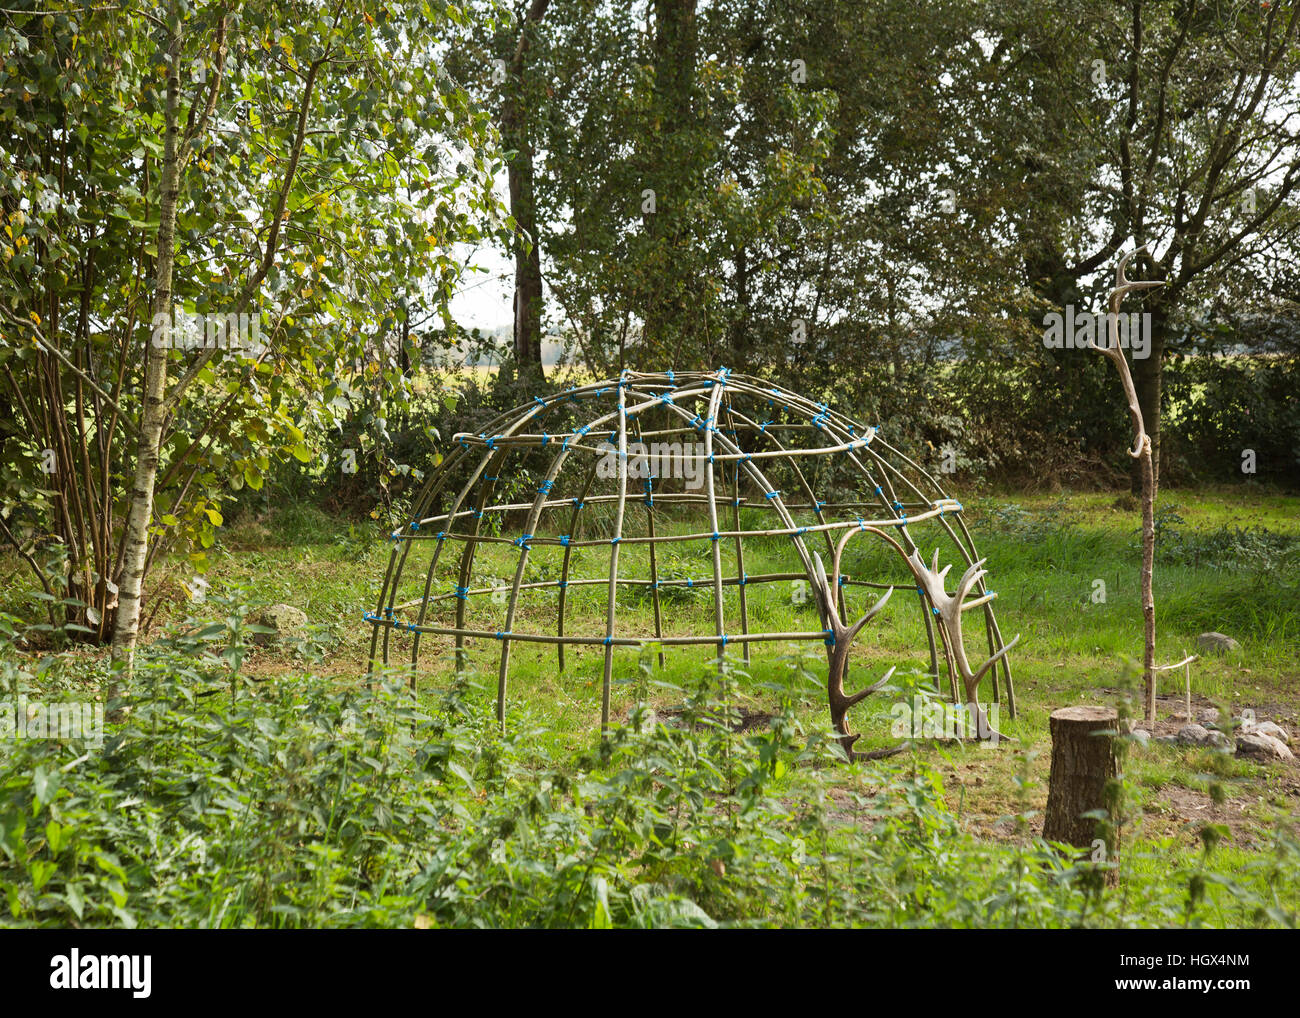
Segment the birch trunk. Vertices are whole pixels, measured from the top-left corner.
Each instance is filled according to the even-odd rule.
[[[112,645],[113,660],[124,664],[128,676],[132,669],[141,611],[141,596],[148,549],[148,528],[152,516],[162,437],[167,411],[167,376],[169,351],[166,345],[159,348],[151,342],[146,345],[146,365],[142,417],[129,510],[125,526],[123,571]],[[171,314],[175,224],[179,185],[178,119],[180,86],[179,73],[182,41],[180,20],[174,1],[168,10],[168,70],[163,163],[160,185],[160,218],[157,234],[157,257],[152,315]]]

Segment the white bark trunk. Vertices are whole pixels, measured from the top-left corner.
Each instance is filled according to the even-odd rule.
[[[167,388],[168,348],[147,344],[142,419],[128,516],[126,522],[124,562],[112,648],[113,659],[124,664],[128,675],[132,668],[141,612],[141,594],[148,548],[148,528],[152,516],[162,437],[167,411]],[[152,313],[171,315],[175,225],[179,185],[179,72],[182,40],[180,19],[173,1],[168,12],[168,70],[164,144],[153,304]]]

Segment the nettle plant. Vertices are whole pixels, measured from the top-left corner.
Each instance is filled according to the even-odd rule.
[[[412,307],[445,308],[460,270],[452,246],[507,225],[490,185],[497,168],[491,120],[443,70],[441,56],[467,17],[456,4],[271,2],[195,4],[176,0],[160,6],[0,12],[0,414],[0,536],[18,551],[64,617],[129,653],[138,628],[143,579],[169,545],[191,548],[194,570],[202,571],[227,492],[260,485],[275,460],[314,461],[314,434],[348,416],[372,411],[366,400],[408,397]],[[49,543],[63,544],[68,604],[37,553]],[[203,323],[184,343],[167,326]]]

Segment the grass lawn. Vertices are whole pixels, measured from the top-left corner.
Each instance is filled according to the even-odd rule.
[[[1012,658],[1019,714],[997,723],[1010,740],[995,747],[921,740],[908,749],[941,774],[944,802],[967,830],[993,847],[1023,845],[1041,831],[1050,759],[1048,715],[1060,705],[1118,703],[1131,659],[1141,659],[1138,513],[1111,494],[989,496],[967,503],[967,521],[988,567],[1003,636],[1022,635]],[[1240,652],[1199,658],[1191,669],[1193,712],[1248,708],[1300,735],[1300,575],[1300,499],[1249,489],[1217,492],[1163,491],[1155,584],[1159,663],[1196,653],[1197,633],[1218,629],[1241,642]],[[209,554],[212,587],[241,586],[246,603],[286,602],[302,609],[330,645],[311,674],[341,686],[363,682],[371,638],[361,613],[374,608],[389,553],[384,527],[344,523],[309,507],[290,505],[236,518]],[[1208,824],[1224,833],[1219,849],[1229,860],[1260,852],[1278,822],[1294,826],[1300,803],[1300,763],[1258,764],[1214,751],[1153,743],[1127,755],[1131,818],[1124,834],[1126,881],[1158,881],[1196,860]],[[507,722],[552,749],[592,747],[598,739],[603,647],[567,648],[567,668],[559,670],[554,647],[515,643],[510,664]],[[857,640],[847,689],[857,689],[894,667],[899,688],[872,695],[849,715],[861,750],[894,746],[891,711],[922,678],[930,660],[917,606],[901,590]],[[662,668],[652,654],[621,648],[616,654],[611,714],[617,723],[643,698],[667,718],[681,699],[674,689],[709,664],[711,647],[668,648]],[[735,654],[738,704],[755,726],[773,709],[771,688],[799,662],[824,681],[825,660],[819,643],[755,643],[748,666]],[[749,588],[749,630],[786,631],[820,630],[815,608],[789,581]],[[178,557],[155,575],[153,635],[188,615],[203,618],[203,606],[187,603],[185,559]],[[713,633],[711,590],[679,590],[662,605],[667,627],[676,632]],[[431,700],[452,678],[452,637],[425,636],[418,673],[419,691]],[[566,632],[604,634],[605,588],[573,587],[566,612]],[[788,539],[758,540],[745,545],[746,572],[797,570]],[[286,650],[256,650],[244,665],[250,675],[295,681],[309,669]],[[1164,672],[1155,735],[1172,733],[1182,724],[1183,672]],[[512,576],[518,549],[490,544],[475,565],[474,584],[492,585]],[[628,589],[618,600],[619,632],[652,632],[652,606],[645,594]],[[699,552],[677,549],[658,563],[662,574],[707,579],[712,569],[707,540]],[[524,602],[513,630],[553,631],[556,595],[550,590]],[[470,663],[486,705],[495,695],[498,645],[470,647]],[[851,577],[892,568],[876,547],[852,541],[843,568]],[[837,823],[854,823],[855,770],[830,775]],[[824,689],[807,682],[797,714],[808,730],[829,725]],[[601,576],[600,548],[575,554],[575,575]],[[644,546],[630,545],[621,574],[637,575]],[[985,637],[974,611],[966,638],[972,656]],[[8,607],[21,599],[22,578],[9,570]],[[1222,924],[1246,922],[1228,898]],[[393,660],[402,661],[411,637],[396,635]],[[533,579],[559,575],[538,555]],[[699,521],[681,517],[663,524],[698,532]],[[850,588],[852,605],[868,603],[862,588]],[[734,619],[736,590],[729,588],[727,611]],[[480,594],[483,611],[505,611]]]

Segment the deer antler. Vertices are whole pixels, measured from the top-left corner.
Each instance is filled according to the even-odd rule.
[[[1019,634],[975,669],[967,658],[961,630],[961,616],[964,611],[983,605],[995,595],[987,593],[969,603],[965,600],[972,589],[988,572],[983,567],[985,558],[974,562],[963,574],[952,596],[947,593],[944,580],[952,565],[938,566],[939,551],[936,547],[931,566],[927,568],[917,549],[907,558],[916,578],[932,605],[954,667],[961,679],[968,708],[972,711],[980,733],[990,732],[1000,738],[1007,738],[989,727],[987,716],[978,703],[978,688],[983,676],[1017,644],[1020,638]]]
[[[1128,263],[1140,252],[1146,250],[1146,246],[1142,245],[1121,259],[1116,270],[1116,286],[1111,292],[1109,301],[1110,313],[1107,318],[1108,328],[1108,347],[1098,346],[1094,338],[1090,337],[1088,343],[1089,348],[1100,351],[1115,362],[1128,403],[1135,431],[1135,446],[1128,454],[1135,459],[1141,456],[1143,448],[1149,440],[1146,433],[1138,399],[1127,361],[1120,347],[1117,318],[1123,297],[1132,291],[1162,286],[1164,281],[1129,281],[1124,273]]]
[[[833,561],[834,585],[828,578],[820,555],[814,553],[813,583],[827,636],[828,656],[828,695],[832,724],[841,746],[851,761],[858,756],[852,748],[859,736],[850,732],[847,723],[848,710],[887,684],[895,671],[893,667],[878,681],[854,694],[845,694],[843,680],[847,674],[849,653],[853,641],[866,623],[883,609],[893,592],[891,587],[857,622],[846,626],[839,618],[839,570],[842,551],[849,537],[859,531],[847,531],[836,547]]]

